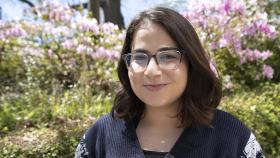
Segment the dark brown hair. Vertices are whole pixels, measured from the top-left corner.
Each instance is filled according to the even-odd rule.
[[[178,45],[179,49],[184,50],[184,55],[188,64],[188,77],[187,86],[181,97],[182,103],[181,101],[180,110],[177,116],[180,119],[183,126],[188,126],[194,124],[199,124],[210,125],[213,117],[213,111],[219,104],[222,94],[220,81],[215,75],[215,74],[210,68],[209,61],[197,35],[194,28],[188,20],[180,14],[170,9],[161,7],[157,7],[142,12],[135,17],[130,24],[127,30],[125,39],[121,54],[122,55],[131,51],[133,37],[136,31],[147,22],[151,22],[159,25],[163,27],[171,37]],[[119,78],[122,85],[121,90],[117,93],[111,113],[115,119],[115,117],[130,121],[140,119],[143,114],[144,108],[144,104],[134,93],[129,82],[128,71],[124,62],[121,58],[120,58],[117,69]]]

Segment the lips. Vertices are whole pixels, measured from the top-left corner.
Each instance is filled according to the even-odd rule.
[[[159,91],[160,90],[168,84],[146,84],[148,85],[144,85],[145,88],[150,91]]]

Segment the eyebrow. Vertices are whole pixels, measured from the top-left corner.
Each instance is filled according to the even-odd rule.
[[[163,47],[159,49],[156,51],[160,51],[173,50],[179,50],[179,48],[175,47]],[[143,52],[147,54],[151,52],[145,49],[139,48],[132,51],[133,52]]]

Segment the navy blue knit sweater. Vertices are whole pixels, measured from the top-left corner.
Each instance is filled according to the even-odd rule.
[[[172,148],[165,156],[165,158],[260,158],[264,157],[263,153],[260,146],[255,137],[248,128],[233,116],[220,110],[215,110],[215,116],[212,123],[212,127],[202,126],[194,126],[185,129]],[[130,122],[126,122],[120,119],[114,119],[108,114],[99,119],[87,132],[81,140],[76,150],[75,157],[80,158],[146,158],[142,150],[137,137],[134,123]]]

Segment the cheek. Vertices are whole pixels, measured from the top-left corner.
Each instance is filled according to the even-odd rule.
[[[141,75],[138,75],[133,73],[129,71],[128,74],[129,79],[132,90],[135,92],[135,90],[138,90],[135,88],[139,87],[139,86],[141,82],[141,78],[140,80]]]
[[[180,80],[181,78],[180,83],[181,81],[183,88],[184,86],[184,90],[186,88],[188,83],[187,84],[188,80],[188,70],[186,69],[185,68],[181,74]]]
[[[177,69],[173,70],[169,71],[171,70],[165,71],[166,76],[170,78],[172,81],[177,82],[183,82],[187,80],[188,78],[188,70],[187,66],[182,64],[183,65],[180,65]]]
[[[188,68],[184,65],[182,66],[171,74],[168,76],[171,76],[172,80],[175,84],[175,85],[179,92],[180,91],[184,91],[187,86],[188,82],[187,84],[188,80]]]

